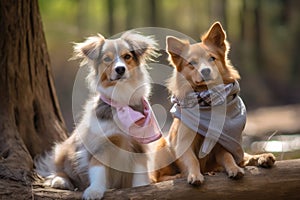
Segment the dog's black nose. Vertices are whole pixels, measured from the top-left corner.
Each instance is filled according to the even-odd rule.
[[[116,73],[119,75],[124,75],[125,71],[125,67],[123,66],[117,66],[115,69]]]
[[[205,77],[209,77],[211,72],[212,71],[208,68],[205,68],[200,71],[202,76]]]

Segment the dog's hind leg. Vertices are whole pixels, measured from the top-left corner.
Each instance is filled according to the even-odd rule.
[[[50,182],[50,187],[61,189],[73,190],[75,188],[74,187],[70,180],[68,175],[66,174],[65,169],[70,168],[68,167],[64,166],[68,164],[67,160],[68,150],[66,149],[68,145],[64,145],[64,143],[57,145],[56,146],[54,150],[54,155],[55,173],[53,178]]]
[[[273,166],[275,162],[276,158],[275,157],[272,153],[266,153],[254,155],[251,155],[247,153],[244,153],[244,159],[242,164],[240,165],[245,166],[255,166],[269,168]]]
[[[175,175],[166,175],[159,177],[158,181],[157,182],[167,181],[181,178],[183,177],[182,174],[179,173]]]
[[[67,176],[64,175],[66,174],[56,174],[54,178],[52,179],[50,183],[50,187],[60,189],[74,190],[74,186],[73,185]]]
[[[184,177],[183,176],[180,172],[176,163],[171,163],[171,164],[167,166],[157,170],[152,173],[151,174],[151,178],[152,182],[156,183],[157,182],[167,181],[176,179],[180,178]]]
[[[173,152],[169,146],[167,144],[166,139],[162,137],[159,141],[157,146],[156,153],[153,160],[150,162],[152,162],[154,171],[152,172],[151,173],[151,181],[155,183],[156,182],[158,182],[172,180],[179,178],[183,177],[182,176],[178,167],[176,163],[176,158]]]

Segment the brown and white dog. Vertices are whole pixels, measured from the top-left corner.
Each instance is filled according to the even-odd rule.
[[[77,188],[84,191],[83,199],[101,199],[106,189],[111,188],[121,188],[149,184],[147,165],[147,158],[142,154],[145,150],[144,145],[160,138],[161,132],[147,100],[151,89],[149,76],[146,62],[157,56],[156,49],[157,44],[152,38],[132,32],[125,32],[119,39],[106,39],[101,35],[90,37],[83,43],[79,43],[74,46],[75,58],[82,59],[82,65],[88,65],[90,71],[87,77],[92,96],[86,103],[82,118],[71,136],[65,141],[55,146],[53,152],[48,156],[38,158],[34,161],[38,172],[44,176],[52,174],[47,182],[51,187],[71,190]]]
[[[186,177],[188,182],[193,185],[200,185],[204,180],[202,173],[214,171],[223,168],[227,172],[228,176],[235,179],[240,178],[244,175],[244,171],[242,167],[246,165],[254,165],[266,167],[271,167],[275,161],[275,157],[271,154],[251,155],[244,153],[241,145],[242,133],[246,120],[246,109],[239,95],[239,86],[237,81],[240,77],[239,73],[230,63],[227,57],[229,49],[229,45],[226,39],[226,35],[220,23],[216,22],[211,27],[206,34],[203,35],[200,43],[191,44],[186,40],[182,40],[172,36],[168,36],[166,40],[170,63],[174,68],[173,74],[168,81],[168,88],[173,97],[175,104],[172,109],[174,119],[167,139],[161,138],[157,150],[159,152],[156,156],[154,163],[156,171],[152,175],[153,182],[168,180],[180,177]],[[176,160],[170,164],[165,161]]]

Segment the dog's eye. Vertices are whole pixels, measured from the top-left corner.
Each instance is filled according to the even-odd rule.
[[[190,61],[188,64],[191,66],[195,67],[197,64],[197,62],[195,61]]]
[[[133,57],[129,54],[126,54],[126,56],[125,54],[123,58],[126,60],[132,59],[130,58]]]
[[[210,62],[212,62],[216,60],[217,59],[213,56],[212,56],[207,60]]]
[[[104,57],[103,61],[106,62],[111,62],[112,60],[109,56],[105,56],[107,57]]]

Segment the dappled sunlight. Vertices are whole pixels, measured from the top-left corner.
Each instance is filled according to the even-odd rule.
[[[255,152],[256,151],[261,152],[265,151],[266,152],[290,152],[300,150],[300,135],[282,135],[280,136],[276,136],[269,141],[263,141],[253,142],[251,146],[251,150]]]

